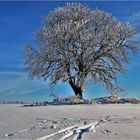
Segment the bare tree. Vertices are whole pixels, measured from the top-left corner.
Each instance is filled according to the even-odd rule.
[[[116,94],[120,93],[121,89],[117,86],[116,75],[118,72],[123,73],[125,70],[125,64],[129,62],[129,56],[131,53],[135,53],[139,43],[136,42],[134,37],[136,33],[134,29],[128,24],[124,24],[110,14],[98,9],[93,10],[84,5],[77,3],[68,3],[63,7],[59,7],[55,9],[46,16],[44,17],[42,25],[36,35],[36,40],[39,47],[37,48],[28,45],[25,47],[24,56],[25,56],[26,68],[30,77],[32,78],[36,77],[45,80],[49,78],[51,85],[55,85],[58,81],[67,82],[72,88],[75,94],[81,98],[83,98],[82,94],[88,80],[88,79],[92,79],[96,83],[102,83],[111,93]]]

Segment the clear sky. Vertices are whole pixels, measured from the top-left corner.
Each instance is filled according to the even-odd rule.
[[[34,43],[34,38],[36,30],[40,27],[42,18],[42,16],[47,15],[49,11],[53,10],[56,7],[65,5],[65,1],[59,2],[0,2],[0,101],[5,100],[12,100],[35,101],[40,101],[49,100],[50,98],[49,94],[51,93],[47,82],[37,80],[29,81],[26,73],[22,72],[23,65],[22,54],[22,48],[25,43],[29,42]],[[81,2],[86,3],[89,7],[93,9],[97,7],[101,9],[111,13],[123,22],[127,22],[129,21],[132,25],[136,27],[137,33],[136,37],[140,42],[140,2],[100,2],[94,1],[96,2]],[[131,56],[131,64],[127,65],[127,71],[125,75],[119,75],[118,78],[119,84],[124,88],[126,93],[128,97],[136,97],[140,98],[140,50],[135,57]],[[101,96],[108,96],[109,94],[103,87],[102,85],[96,85],[89,83],[87,88],[84,92],[84,98],[93,98]],[[66,96],[73,95],[72,89],[66,84],[59,83],[55,88],[54,91],[58,96]]]

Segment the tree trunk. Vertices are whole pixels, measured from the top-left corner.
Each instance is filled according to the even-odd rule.
[[[82,88],[77,86],[78,85],[75,85],[70,79],[69,83],[73,90],[75,94],[78,98],[83,99],[82,90]]]

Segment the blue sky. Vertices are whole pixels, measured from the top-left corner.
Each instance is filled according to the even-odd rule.
[[[49,100],[52,98],[48,95],[51,93],[47,82],[37,80],[29,81],[26,73],[22,72],[23,65],[22,54],[22,47],[26,44],[24,43],[30,42],[34,44],[34,39],[35,33],[41,24],[42,16],[47,15],[49,11],[53,10],[56,6],[62,6],[66,3],[65,1],[57,2],[50,2],[0,2],[0,101],[7,100],[12,100],[35,101],[40,101]],[[129,22],[137,29],[137,34],[136,38],[140,41],[140,2],[100,2],[94,1],[96,2],[81,2],[86,3],[89,7],[93,9],[97,7],[108,12],[113,13],[111,14],[119,19],[123,22]],[[118,78],[119,84],[124,88],[126,93],[128,97],[136,97],[140,98],[140,50],[136,55],[131,57],[131,64],[126,66],[127,67],[127,71],[125,75],[119,75]],[[84,98],[92,98],[102,96],[108,96],[109,94],[102,85],[96,85],[89,83],[87,88],[84,92]],[[59,96],[66,96],[73,95],[73,90],[66,84],[62,84],[60,83],[55,87],[54,92]]]

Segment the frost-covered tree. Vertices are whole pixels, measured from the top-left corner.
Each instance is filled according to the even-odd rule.
[[[46,16],[44,17],[42,25],[36,35],[36,40],[39,47],[32,47],[31,45],[27,45],[24,52],[26,67],[27,72],[31,78],[49,79],[51,85],[55,85],[59,81],[65,82],[69,83],[75,94],[81,98],[83,98],[82,94],[88,80],[91,79],[96,83],[102,83],[111,93],[116,94],[120,93],[121,89],[117,86],[116,75],[118,72],[123,73],[125,70],[125,64],[129,62],[129,55],[136,52],[136,49],[138,45],[134,38],[136,33],[134,29],[128,24],[121,23],[121,22],[110,14],[101,10],[97,9],[93,10],[84,5],[77,3],[68,3],[63,7],[59,7],[55,9]]]

